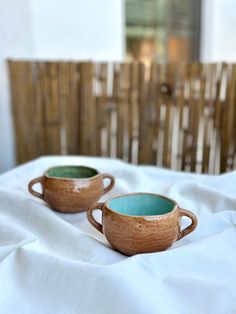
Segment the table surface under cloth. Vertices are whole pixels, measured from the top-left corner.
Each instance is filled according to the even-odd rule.
[[[236,314],[236,172],[215,176],[191,174],[176,172],[151,166],[138,166],[127,164],[122,161],[102,158],[76,157],[59,157],[42,157],[18,167],[0,176],[0,313],[59,314],[81,313],[86,314],[157,314],[190,313],[205,314]],[[49,209],[44,202],[30,195],[27,188],[28,183],[31,179],[43,174],[44,170],[54,165],[64,165],[85,165],[97,168],[101,172],[110,173],[116,177],[116,187],[101,199],[105,200],[112,195],[130,192],[147,191],[166,195],[176,200],[181,207],[191,210],[198,216],[199,224],[195,231],[176,243],[168,250],[160,253],[142,254],[131,257],[125,256],[113,250],[102,235],[87,222],[85,213],[73,214],[60,214]]]

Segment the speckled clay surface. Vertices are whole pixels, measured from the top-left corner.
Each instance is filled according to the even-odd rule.
[[[53,209],[60,212],[69,213],[74,213],[86,210],[87,209],[98,201],[100,197],[109,191],[114,185],[115,180],[114,177],[108,174],[101,174],[95,169],[87,167],[73,166],[64,166],[59,167],[54,167],[47,170],[42,177],[35,178],[30,182],[28,187],[31,194],[42,199]],[[42,194],[35,191],[32,188],[35,183],[41,183],[42,187]],[[110,183],[108,187],[104,188],[103,180],[106,178],[110,179]]]
[[[134,193],[117,197],[117,198],[137,195],[140,196],[157,198],[167,202],[163,206],[160,204],[158,209],[158,203],[150,204],[149,200],[144,200],[143,204],[138,204],[131,207],[130,214],[128,214],[130,205],[123,202],[123,206],[127,209],[120,208],[120,211],[127,212],[124,214],[110,208],[111,201],[116,198],[112,198],[107,201],[108,202],[97,204],[95,209],[100,209],[102,212],[102,225],[95,220],[92,214],[94,208],[90,208],[87,212],[87,217],[90,223],[97,229],[102,232],[113,247],[117,250],[127,255],[132,255],[140,253],[156,252],[166,250],[176,241],[187,235],[195,229],[197,225],[197,219],[195,215],[189,211],[181,209],[176,202],[159,195],[148,193]],[[181,231],[181,216],[188,216],[192,221],[191,225]],[[173,204],[171,208],[166,204],[170,202]],[[162,212],[162,214],[154,215],[156,205],[156,213]],[[118,208],[122,206],[122,201],[120,206],[118,203]],[[152,206],[152,211],[150,210],[149,206]],[[145,215],[146,211],[150,214]],[[133,215],[132,211],[137,215]],[[143,216],[142,213],[142,207],[143,209]]]

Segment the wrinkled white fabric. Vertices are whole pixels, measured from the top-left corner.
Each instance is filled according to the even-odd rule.
[[[199,175],[176,172],[151,166],[140,166],[130,165],[118,160],[82,157],[44,157],[28,163],[0,176],[0,313],[59,314],[81,313],[90,314],[155,314],[159,313],[168,314],[178,313],[185,314],[198,313],[229,314],[236,313],[236,172],[215,176]],[[113,250],[102,235],[87,222],[85,213],[69,215],[56,213],[47,207],[44,202],[29,194],[27,188],[28,182],[33,178],[41,175],[50,166],[64,164],[86,165],[97,168],[101,172],[109,172],[117,178],[115,188],[102,198],[104,200],[113,195],[125,192],[147,191],[166,195],[174,199],[184,208],[191,210],[197,215],[199,222],[197,229],[192,233],[176,243],[167,251],[158,253],[144,254],[128,257]],[[183,224],[188,223],[187,219]]]

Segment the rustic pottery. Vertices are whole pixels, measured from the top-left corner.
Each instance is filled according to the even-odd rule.
[[[43,176],[33,179],[28,186],[29,192],[33,195],[43,200],[51,206],[56,211],[67,213],[76,213],[87,209],[98,201],[100,197],[109,191],[114,186],[115,180],[113,176],[109,174],[101,174],[95,169],[83,166],[57,166],[46,170]],[[42,194],[33,190],[33,185],[39,182],[42,186]],[[106,187],[104,187],[103,179],[110,179],[110,184]]]
[[[175,241],[179,240],[194,230],[197,225],[197,217],[191,212],[180,208],[175,201],[160,195],[149,193],[133,193],[112,197],[104,203],[100,203],[88,209],[87,214],[88,221],[99,231],[103,233],[112,246],[117,250],[127,255],[132,255],[140,253],[156,252],[165,250],[171,246]],[[193,221],[189,226],[181,231],[181,217],[188,216]],[[93,218],[93,211],[99,208],[102,212],[102,225]]]

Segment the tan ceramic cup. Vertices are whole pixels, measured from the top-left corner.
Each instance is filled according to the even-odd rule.
[[[97,202],[101,196],[111,190],[114,185],[115,181],[114,177],[109,174],[101,174],[95,169],[83,166],[57,166],[46,170],[43,176],[33,179],[28,186],[29,192],[33,195],[43,200],[50,205],[50,207],[57,211],[67,213],[74,213],[84,211]],[[42,194],[33,190],[33,185],[39,182],[42,186]],[[104,187],[103,179],[110,179],[110,184],[106,187]]]
[[[197,217],[191,212],[180,208],[175,201],[160,195],[149,193],[132,193],[113,197],[104,203],[99,203],[94,207],[88,209],[87,214],[88,221],[99,231],[103,233],[112,246],[117,250],[127,255],[132,255],[140,253],[156,252],[165,250],[171,246],[175,241],[179,240],[194,230],[197,225]],[[181,231],[181,217],[188,216],[192,221],[189,226]],[[96,221],[93,215],[93,211],[97,209],[102,210],[102,224]]]

